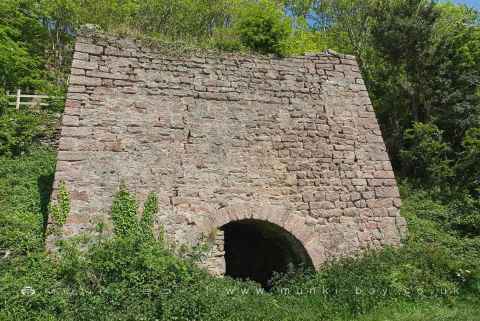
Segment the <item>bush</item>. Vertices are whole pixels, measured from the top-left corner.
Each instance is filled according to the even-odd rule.
[[[462,184],[461,186],[469,190],[475,196],[480,196],[480,166],[477,164],[480,164],[480,128],[471,128],[466,133],[462,144],[463,150],[455,166],[456,174]]]
[[[407,192],[410,194],[406,203],[403,204],[403,207],[408,214],[413,211],[415,219],[419,218],[439,225],[437,228],[446,232],[454,234],[458,233],[465,236],[480,236],[480,199],[471,196],[466,190],[457,191],[454,193],[445,193],[441,195],[437,195],[437,193],[416,189],[412,189]],[[402,189],[406,188],[405,184]]]
[[[240,36],[242,44],[255,51],[266,54],[273,53],[282,56],[286,54],[286,43],[292,31],[290,18],[286,17],[281,8],[274,1],[268,0],[262,0],[258,2],[248,2],[239,12],[235,24],[235,28]]]
[[[17,156],[29,152],[34,142],[35,142],[46,134],[46,130],[43,125],[45,122],[45,118],[43,114],[34,113],[29,111],[23,111],[7,110],[4,114],[0,116],[0,155],[13,156]]]
[[[217,49],[228,52],[237,52],[244,51],[245,48],[241,41],[239,36],[234,30],[226,28],[217,28],[214,33],[211,40],[211,46]]]
[[[0,117],[6,112],[9,105],[9,101],[3,88],[0,88]]]
[[[418,122],[404,132],[404,137],[406,148],[401,150],[400,155],[404,163],[402,169],[405,173],[409,173],[416,179],[428,184],[445,184],[447,179],[453,176],[453,170],[448,155],[450,151],[449,145],[443,141],[442,132],[438,127],[433,124],[427,124]]]
[[[471,235],[480,236],[480,201],[478,198],[474,198],[468,194],[463,194],[461,198],[454,199],[448,204],[447,213],[449,220],[445,223],[452,228],[464,234]]]

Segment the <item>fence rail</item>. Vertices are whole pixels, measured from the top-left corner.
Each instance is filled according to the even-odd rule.
[[[20,106],[49,106],[49,104],[41,101],[47,99],[51,99],[56,100],[63,99],[63,97],[55,96],[39,95],[23,94],[21,93],[21,89],[18,89],[15,95],[7,93],[7,97],[11,98],[15,98],[15,102],[9,102],[9,105],[14,106],[15,106],[16,110],[20,110]],[[26,100],[30,100],[28,101],[22,101],[22,99]]]

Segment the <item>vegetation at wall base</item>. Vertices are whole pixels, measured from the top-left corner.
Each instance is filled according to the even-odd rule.
[[[480,82],[480,33],[478,12],[463,6],[420,0],[289,1],[207,0],[95,0],[3,0],[0,6],[0,320],[339,320],[382,321],[393,320],[480,321]],[[356,55],[372,99],[397,177],[401,182],[402,214],[408,221],[409,236],[401,248],[372,251],[359,258],[330,262],[317,272],[297,270],[275,276],[272,291],[266,292],[255,283],[211,277],[193,263],[200,255],[176,255],[163,239],[150,230],[158,207],[153,193],[146,201],[142,217],[138,217],[136,196],[121,188],[113,208],[116,237],[103,237],[104,228],[99,225],[98,237],[80,238],[63,243],[54,257],[45,253],[44,244],[55,165],[55,149],[45,143],[53,140],[62,104],[51,104],[44,109],[14,111],[5,93],[21,88],[23,92],[61,96],[65,93],[76,31],[85,23],[95,24],[107,32],[228,51],[248,51],[286,56],[331,49]],[[66,218],[68,198],[66,193],[57,219],[60,225]]]

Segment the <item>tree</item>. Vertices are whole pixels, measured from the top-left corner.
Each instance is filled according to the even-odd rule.
[[[450,5],[442,5],[440,18],[435,25],[435,31],[432,41],[432,59],[431,66],[428,71],[430,75],[428,85],[432,88],[429,92],[431,97],[431,120],[438,126],[444,130],[450,144],[458,152],[461,148],[461,144],[467,129],[480,126],[480,28],[477,22],[478,15],[465,7]]]
[[[46,32],[40,21],[36,19],[36,7],[30,2],[25,2],[17,0],[7,0],[0,3],[0,86],[5,90],[13,91],[20,87],[33,90],[40,87],[45,86],[45,75],[43,67],[44,62],[44,58],[43,54],[45,49],[44,40],[46,36]]]
[[[453,175],[452,171],[451,162],[448,157],[449,156],[450,148],[448,144],[444,142],[443,136],[443,132],[434,125],[430,124],[414,123],[413,127],[405,131],[405,149],[401,150],[400,156],[401,156],[403,163],[402,171],[414,177],[422,183],[437,185],[441,185],[445,183],[447,179]]]
[[[462,144],[463,150],[460,154],[460,156],[455,167],[456,172],[460,185],[467,189],[478,198],[480,194],[480,166],[479,168],[480,160],[480,128],[472,128],[467,131]]]

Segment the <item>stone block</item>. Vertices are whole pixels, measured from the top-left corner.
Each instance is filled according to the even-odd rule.
[[[86,76],[76,75],[71,75],[70,78],[69,84],[72,85],[76,85],[95,86],[99,86],[103,83],[101,83],[101,79],[97,78],[85,77]]]
[[[75,46],[75,52],[86,53],[95,55],[99,55],[103,54],[104,48],[101,46],[96,45],[92,44],[86,43],[77,42]]]
[[[375,190],[375,194],[377,198],[391,198],[400,197],[400,195],[397,187],[395,186],[393,187],[376,187]]]

